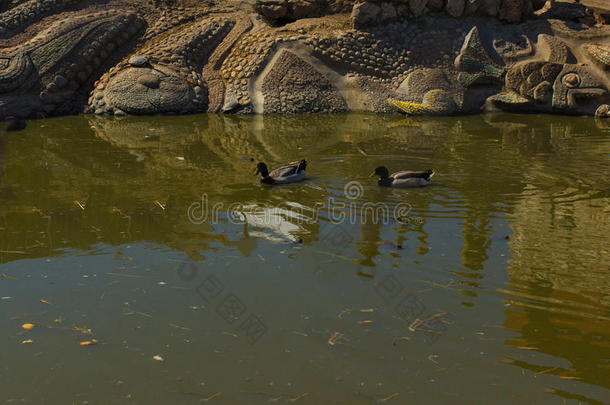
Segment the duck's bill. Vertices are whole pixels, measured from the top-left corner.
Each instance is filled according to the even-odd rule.
[[[375,174],[375,171],[374,171],[368,176],[371,177],[375,176],[376,172]]]
[[[256,167],[253,171],[253,175],[255,176],[259,174],[259,169],[257,168]]]

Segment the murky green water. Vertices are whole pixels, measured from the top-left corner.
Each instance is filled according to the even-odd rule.
[[[38,404],[248,404],[517,403],[608,403],[610,394],[610,126],[589,118],[496,115],[456,118],[408,119],[398,116],[347,115],[327,117],[246,117],[202,116],[111,119],[76,117],[30,122],[26,132],[0,134],[0,402]],[[309,160],[308,182],[277,188],[262,187],[252,175],[251,157],[275,165],[304,157]],[[393,170],[435,168],[433,186],[415,190],[380,189],[368,174],[381,163]],[[98,345],[81,347],[80,342],[94,339]],[[37,325],[31,332],[21,328],[24,322]],[[401,208],[400,221],[392,213]]]

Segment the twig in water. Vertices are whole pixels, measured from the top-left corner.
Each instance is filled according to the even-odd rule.
[[[135,311],[131,311],[129,312],[125,312],[124,315],[129,316],[135,314],[136,314],[150,318],[154,318],[150,315],[142,312]]]
[[[332,346],[334,346],[344,335],[339,332],[334,332],[328,340],[328,344]]]
[[[423,323],[422,322],[419,318],[417,318],[409,325],[408,329],[412,332],[415,332],[418,326],[419,326]]]
[[[214,398],[219,396],[223,394],[220,392],[218,392],[207,398],[203,398],[200,402],[207,402]]]
[[[544,370],[541,371],[534,374],[534,376],[541,374],[544,374],[548,372],[553,371],[557,369],[559,369],[559,367],[554,367]]]
[[[347,313],[348,314],[352,314],[350,313],[354,310],[348,308],[346,309],[344,309],[339,313],[338,318],[342,318],[343,315]]]
[[[185,330],[190,331],[193,329],[185,327],[184,327],[171,323],[169,323],[169,325],[175,328]]]
[[[130,278],[152,279],[156,279],[160,277],[156,276],[146,276],[138,275],[124,274],[112,272],[107,272],[106,274],[110,275],[115,276]]]
[[[309,396],[309,393],[304,393],[297,397],[292,399],[287,400],[286,402],[291,402],[293,403],[304,397]]]
[[[393,394],[385,398],[376,400],[376,403],[384,403],[395,397],[399,396],[399,393],[393,393]]]

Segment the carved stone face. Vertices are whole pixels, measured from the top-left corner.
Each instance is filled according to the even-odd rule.
[[[505,81],[506,90],[515,93],[513,105],[521,104],[529,110],[533,109],[547,112],[554,111],[566,113],[586,113],[592,115],[598,106],[603,103],[608,93],[602,81],[596,78],[585,66],[570,64],[564,64],[545,62],[531,62],[512,67],[507,74]],[[510,97],[502,97],[501,101],[510,104]]]
[[[175,113],[188,112],[192,105],[195,93],[189,84],[169,69],[157,67],[149,68],[142,68],[130,67],[121,71],[108,82],[104,96],[106,104],[110,107],[121,110],[126,113],[135,115],[144,114],[153,114],[173,112]]]
[[[554,109],[591,113],[595,111],[604,101],[608,99],[608,92],[602,82],[597,78],[583,66],[569,64],[565,64],[554,83],[553,88],[553,96],[552,105]]]
[[[502,86],[502,90],[487,97],[485,104],[487,109],[523,112],[538,112],[593,115],[598,107],[608,101],[607,79],[596,77],[595,68],[590,65],[579,65],[567,63],[572,55],[567,45],[559,39],[546,34],[539,34],[538,51],[535,60],[516,62],[520,58],[532,58],[533,47],[527,38],[528,48],[527,52],[514,52],[501,40],[496,40],[494,44],[496,51],[503,54],[507,62],[515,62],[504,68],[495,65],[490,56],[485,51],[479,36],[478,28],[474,27],[466,37],[464,45],[455,61],[456,68],[459,72],[457,79],[459,83],[470,91],[477,86],[495,83]],[[584,50],[596,64],[605,68],[610,52],[607,47],[598,45],[585,45]]]

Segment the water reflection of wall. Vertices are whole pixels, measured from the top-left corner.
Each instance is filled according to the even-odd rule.
[[[121,151],[123,163],[137,166],[138,176],[134,177],[131,194],[138,190],[140,199],[164,203],[170,198],[164,186],[150,187],[150,180],[169,182],[180,172],[181,181],[193,194],[199,183],[206,183],[205,192],[218,195],[228,202],[265,200],[274,197],[263,189],[252,188],[248,177],[252,164],[251,159],[264,160],[273,165],[302,157],[344,155],[355,154],[356,158],[342,160],[330,159],[328,165],[315,167],[315,172],[328,171],[342,178],[349,179],[362,170],[362,161],[367,160],[372,168],[378,164],[387,164],[397,169],[403,168],[404,164],[419,165],[437,155],[446,156],[446,160],[434,168],[445,174],[456,169],[450,163],[458,154],[460,160],[470,159],[474,153],[454,146],[471,136],[471,129],[480,129],[483,120],[477,118],[469,127],[454,119],[405,118],[351,114],[353,115],[287,117],[283,116],[243,117],[212,115],[197,117],[159,117],[153,126],[148,118],[132,117],[120,120],[95,117],[87,117],[89,125],[96,138]],[[485,258],[487,227],[479,228],[465,223],[464,265],[479,269]],[[379,254],[380,227],[370,223],[362,225],[361,234],[363,244],[359,249],[362,264],[373,266],[375,257]],[[223,182],[198,181],[197,176],[212,178],[226,177],[227,170],[238,182],[235,192],[228,192]],[[397,197],[375,187],[365,200],[397,204]],[[482,182],[475,172],[462,175],[457,188],[466,195],[473,182]],[[431,199],[415,195],[409,202],[416,206],[420,212],[425,212],[430,208]],[[485,216],[486,201],[480,201],[470,210],[475,222]],[[423,225],[414,230],[419,235],[417,248],[421,253],[428,250]],[[312,192],[308,202],[312,205],[325,200],[326,192]],[[412,156],[407,163],[402,159],[390,161],[375,156],[402,156]],[[400,244],[410,229],[402,226],[395,243]],[[328,190],[335,195],[342,194],[342,183],[337,185],[337,190]],[[483,251],[476,260],[477,264],[471,263],[475,252]],[[367,178],[363,182],[375,182]]]
[[[582,300],[582,304],[588,303],[602,307],[610,305],[610,279],[607,272],[610,267],[610,257],[608,245],[608,235],[610,235],[610,221],[608,221],[610,198],[604,197],[592,200],[573,198],[561,199],[540,195],[531,195],[519,202],[511,216],[511,225],[515,234],[510,244],[512,256],[509,266],[509,275],[520,282],[538,283],[555,291],[562,291]]]
[[[139,240],[155,242],[186,251],[193,257],[199,257],[198,252],[207,250],[211,244],[218,243],[235,248],[247,256],[256,244],[256,218],[250,218],[251,226],[231,235],[226,234],[226,225],[191,224],[186,217],[186,208],[205,193],[213,202],[223,202],[225,207],[236,202],[246,204],[263,200],[273,206],[286,201],[277,198],[266,188],[256,186],[256,179],[252,177],[252,162],[241,154],[274,158],[284,162],[300,152],[291,141],[267,148],[262,143],[273,144],[267,137],[280,124],[272,120],[254,136],[258,123],[250,119],[216,116],[190,117],[176,117],[175,121],[162,116],[152,125],[149,118],[121,120],[75,117],[37,122],[28,128],[27,136],[12,138],[7,146],[9,151],[6,181],[13,192],[1,201],[3,226],[1,230],[4,247],[2,255],[1,261],[50,255],[66,247],[86,250],[98,243],[118,244]],[[316,225],[300,220],[298,227],[289,229],[287,240],[296,240],[299,233],[316,235]],[[321,190],[308,189],[301,202],[307,207],[323,199]],[[270,226],[265,234],[282,233],[284,228]],[[318,143],[317,148],[330,147],[334,140]],[[332,118],[326,125],[330,128],[334,125]],[[286,131],[299,131],[298,126]]]
[[[606,175],[610,170],[610,163],[604,157],[607,153],[609,144],[592,120],[582,120],[577,126],[558,122],[549,125],[527,126],[511,125],[503,129],[503,142],[507,149],[517,151],[529,161],[521,174],[525,185],[523,193],[515,201],[509,219],[513,233],[509,244],[512,257],[506,268],[511,281],[503,290],[512,306],[505,310],[505,327],[519,332],[518,337],[507,342],[516,346],[532,347],[541,352],[564,358],[570,361],[569,367],[557,367],[548,373],[577,378],[589,383],[609,387],[610,373],[603,359],[610,359],[610,348],[607,343],[610,339],[610,279],[607,272],[610,267],[609,241],[610,229],[610,183]],[[538,372],[548,368],[548,364],[539,364],[533,360],[516,362],[517,366]]]
[[[607,362],[610,357],[610,312],[610,279],[607,274],[610,264],[608,237],[610,230],[607,208],[610,204],[610,198],[574,200],[555,200],[544,195],[530,196],[518,204],[511,219],[514,235],[510,243],[512,258],[508,265],[508,273],[511,280],[505,291],[512,305],[505,310],[505,327],[519,332],[518,336],[506,343],[518,346],[534,347],[538,351],[569,360],[569,366],[557,367],[551,374],[577,378],[589,383],[610,388],[610,371],[607,367]],[[520,362],[517,366],[538,372],[549,367],[544,362],[538,363],[533,357],[530,361]]]
[[[585,120],[577,126],[560,122],[536,126],[509,126],[502,130],[504,147],[508,150],[517,150],[525,159],[522,171],[523,191],[512,203],[513,207],[509,216],[514,235],[510,243],[512,256],[509,266],[509,275],[523,281],[544,280],[555,289],[584,295],[591,294],[601,303],[610,304],[610,281],[606,276],[610,263],[607,246],[610,229],[608,218],[610,202],[610,180],[607,176],[610,166],[610,162],[605,158],[610,144],[593,124],[594,120]],[[602,142],[592,142],[584,135],[596,135]]]
[[[94,136],[82,117],[73,117],[60,120],[48,120],[32,123],[23,136],[7,139],[5,155],[5,188],[11,192],[2,196],[2,234],[3,252],[1,262],[30,257],[40,257],[57,253],[63,248],[90,249],[98,243],[118,244],[136,240],[149,240],[170,245],[174,243],[173,225],[160,205],[167,206],[171,193],[167,193],[168,182],[164,179],[163,168],[147,166],[133,154]],[[184,250],[195,251],[187,242],[183,241]]]
[[[559,169],[535,155],[541,152],[553,154],[570,147],[574,140],[556,124],[546,124],[520,116],[445,118],[409,118],[350,114],[333,116],[286,116],[243,117],[216,115],[176,117],[130,117],[123,119],[81,117],[44,121],[44,128],[33,124],[28,130],[29,140],[13,139],[9,148],[20,153],[11,155],[11,182],[33,190],[45,190],[45,197],[35,201],[29,192],[17,193],[18,206],[35,213],[45,228],[51,214],[61,211],[72,214],[83,211],[76,201],[97,213],[99,223],[116,223],[118,235],[127,235],[128,217],[149,221],[148,236],[152,240],[192,249],[188,240],[166,240],[179,237],[166,230],[177,226],[169,214],[184,215],[181,211],[205,192],[226,203],[264,201],[276,206],[285,200],[277,194],[261,187],[253,187],[252,159],[266,161],[272,165],[304,157],[318,159],[311,172],[348,180],[361,176],[364,183],[374,185],[374,180],[365,177],[374,166],[386,163],[391,169],[418,168],[431,162],[442,177],[435,178],[434,192],[393,193],[371,187],[364,200],[391,203],[406,200],[415,207],[414,215],[440,215],[447,210],[460,213],[463,238],[461,265],[473,273],[479,273],[486,262],[492,230],[490,224],[499,212],[508,212],[526,186],[526,181],[515,181],[517,172],[529,173],[533,168],[552,175]],[[379,227],[369,223],[362,226],[360,252],[362,264],[374,265],[382,238]],[[325,184],[323,190],[308,187],[301,191],[302,204],[312,206],[332,195],[341,197],[344,181]],[[399,245],[406,237],[416,241],[418,252],[428,251],[426,227],[399,227],[394,241]],[[155,227],[164,227],[167,238],[152,234]],[[188,232],[214,233],[212,229],[188,228]],[[115,236],[108,238],[115,243],[123,238]]]

